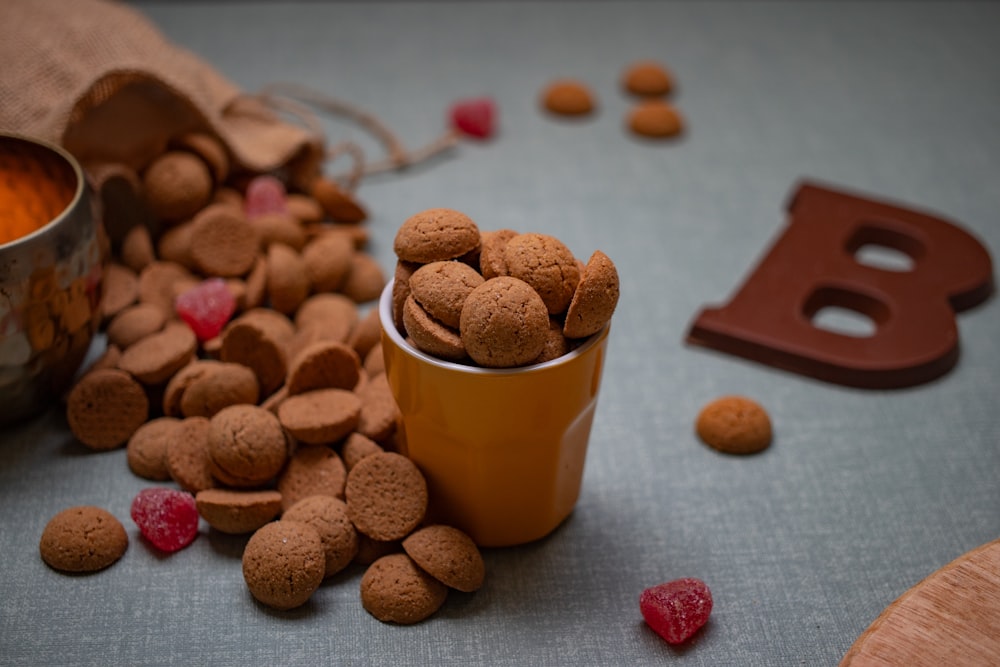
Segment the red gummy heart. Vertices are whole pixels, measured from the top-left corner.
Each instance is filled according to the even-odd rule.
[[[712,610],[713,602],[710,590],[704,582],[695,578],[682,578],[648,588],[640,595],[640,609],[646,623],[669,644],[679,644],[684,642],[706,623]]]
[[[468,136],[480,139],[487,139],[493,135],[495,127],[496,106],[492,98],[485,97],[463,100],[454,103],[450,110],[450,114],[452,125]]]
[[[219,334],[237,308],[235,298],[222,278],[210,278],[179,295],[175,300],[175,311],[189,326],[200,341],[210,340]]]
[[[148,488],[143,490],[133,499],[130,514],[144,536],[157,548],[167,552],[174,552],[189,545],[196,538],[199,517],[194,497],[190,493],[168,488]]]

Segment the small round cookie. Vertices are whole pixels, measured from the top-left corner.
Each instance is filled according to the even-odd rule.
[[[174,435],[167,444],[167,465],[171,478],[183,489],[194,494],[204,489],[213,488],[216,484],[211,472],[210,456],[208,450],[210,423],[208,419],[203,417],[193,417],[182,420]]]
[[[191,284],[192,286],[199,282],[191,272],[181,264],[171,261],[165,261],[161,259],[148,264],[140,273],[138,277],[138,301],[145,303],[152,303],[160,307],[164,313],[173,313],[176,294],[178,285]]]
[[[267,294],[272,308],[281,313],[292,314],[309,295],[310,285],[304,262],[300,254],[290,247],[281,243],[273,243],[268,248],[266,257],[267,269]]]
[[[147,265],[156,259],[155,251],[153,245],[152,238],[148,225],[139,223],[132,226],[126,233],[120,244],[119,255],[122,263],[134,271],[139,272]]]
[[[220,357],[222,361],[242,364],[250,368],[257,378],[261,397],[265,397],[270,395],[283,384],[287,371],[286,341],[271,327],[262,322],[239,318],[228,325],[222,334]]]
[[[42,533],[39,546],[41,557],[46,564],[59,571],[81,573],[98,571],[111,565],[121,558],[128,546],[128,536],[121,522],[106,510],[91,506],[78,506],[59,511],[47,524]]]
[[[272,243],[281,243],[301,252],[307,243],[306,231],[299,220],[289,213],[285,212],[266,212],[249,219],[250,224],[254,227],[258,235],[261,249],[266,250]]]
[[[128,441],[126,448],[127,463],[132,472],[142,478],[154,481],[164,481],[172,478],[167,463],[167,450],[169,443],[176,435],[181,423],[179,419],[173,417],[165,416],[147,422],[138,428]]]
[[[571,349],[569,342],[563,332],[563,323],[554,317],[550,317],[549,329],[546,336],[544,345],[541,354],[531,363],[542,363],[556,359],[564,355]]]
[[[382,342],[375,345],[369,352],[364,359],[362,364],[363,372],[370,378],[386,371],[383,351]]]
[[[256,404],[259,397],[259,386],[256,376],[252,370],[241,364],[226,362],[215,362],[206,372],[191,380],[180,397],[180,411],[184,417],[201,416],[210,418],[227,406],[242,404]]]
[[[467,354],[460,334],[434,319],[419,305],[411,293],[404,304],[403,311],[403,320],[404,330],[414,345],[419,349],[433,356],[450,361],[461,361],[465,359]]]
[[[380,265],[373,256],[363,252],[355,252],[351,258],[351,265],[346,279],[339,291],[357,303],[365,303],[377,300],[386,283],[385,276]]]
[[[216,136],[205,132],[190,132],[171,140],[171,146],[183,150],[189,151],[202,159],[209,168],[215,184],[222,184],[229,175],[230,167],[229,155],[225,146]]]
[[[281,520],[266,524],[255,532],[248,541],[242,557],[242,569],[244,578],[250,592],[259,602],[279,610],[288,610],[303,605],[319,587],[324,577],[326,560],[321,539],[315,528],[303,522]]]
[[[582,273],[581,278],[567,311],[562,333],[568,338],[584,338],[598,332],[610,321],[615,310],[620,296],[620,280],[616,267],[609,257],[600,251],[594,251]]]
[[[385,541],[375,540],[362,533],[358,532],[359,546],[359,550],[354,560],[354,562],[360,565],[370,565],[382,557],[390,554],[402,552],[401,542],[399,540]]]
[[[462,313],[460,331],[462,341],[470,357],[478,364],[485,367],[514,367],[530,363],[540,355],[544,346],[549,326],[549,315],[545,305],[538,293],[522,280],[507,275],[488,280],[474,290],[466,300]]]
[[[198,343],[194,333],[184,322],[172,321],[165,326],[163,330],[143,338],[123,351],[118,367],[127,372],[147,386],[165,383],[177,372],[193,360],[197,351]]]
[[[334,341],[321,341],[309,345],[297,354],[289,369],[286,384],[290,397],[313,390],[334,388],[351,390],[357,385],[361,372],[361,362],[356,352],[345,343]]]
[[[181,400],[185,391],[198,378],[210,372],[214,367],[222,362],[212,359],[195,359],[190,363],[178,370],[167,383],[164,389],[162,404],[164,415],[176,417],[182,417]]]
[[[302,257],[308,278],[315,292],[322,293],[335,292],[343,286],[351,269],[351,259],[354,254],[353,242],[348,235],[337,232],[330,232],[319,236],[309,242],[302,251]]]
[[[557,315],[565,312],[580,280],[580,273],[577,261],[571,251],[560,241],[552,236],[536,233],[526,233],[515,236],[507,242],[504,252],[508,275],[522,280],[532,287],[542,299],[550,314]]]
[[[631,64],[623,71],[621,83],[625,91],[632,94],[645,97],[652,96],[665,96],[672,92],[674,83],[672,74],[665,66],[654,60],[641,60]]]
[[[401,260],[424,264],[436,261],[454,259],[475,250],[480,245],[480,234],[477,225],[466,215],[456,210],[444,208],[434,208],[417,213],[406,220],[400,227],[394,239],[394,250],[397,256]]]
[[[106,328],[106,334],[109,342],[124,350],[134,343],[147,336],[162,330],[166,323],[166,315],[159,305],[148,303],[138,303],[121,310],[111,319]]]
[[[381,341],[381,322],[379,317],[377,308],[372,308],[365,317],[361,318],[350,334],[347,342],[358,354],[360,358],[364,358],[373,347]]]
[[[351,391],[343,389],[318,389],[294,395],[290,395],[278,406],[278,417],[281,425],[297,440],[310,445],[332,444],[345,437],[356,429],[361,411],[361,399]]]
[[[109,262],[105,267],[102,280],[102,289],[100,311],[103,318],[108,320],[138,300],[139,296],[139,281],[138,274],[131,269],[116,262]]]
[[[410,296],[409,279],[416,270],[422,265],[417,263],[398,260],[395,268],[392,292],[392,313],[393,323],[399,333],[405,332],[405,325],[403,321],[403,312],[406,299]]]
[[[587,85],[579,81],[571,79],[560,79],[552,82],[543,90],[541,100],[543,107],[551,113],[564,116],[584,116],[593,112],[596,105],[594,95]]]
[[[391,390],[386,373],[382,372],[372,377],[368,383],[359,388],[356,392],[361,402],[361,408],[356,429],[357,433],[367,437],[379,443],[386,442],[395,432],[397,422],[400,416],[400,411]]]
[[[509,228],[499,230],[483,232],[479,260],[479,267],[484,280],[507,274],[506,262],[504,258],[504,250],[507,242],[519,233]]]
[[[347,340],[352,330],[359,321],[359,316],[357,304],[346,296],[334,293],[317,293],[307,298],[300,306],[294,316],[294,324],[299,331],[313,327],[323,328],[323,340],[334,340],[342,342]]]
[[[772,426],[767,412],[760,404],[748,398],[740,396],[725,396],[714,400],[705,406],[698,415],[696,422],[696,433],[707,445],[721,452],[732,454],[752,454],[762,451],[770,445],[772,438]]]
[[[311,525],[317,530],[323,543],[326,559],[325,577],[329,577],[339,572],[348,566],[358,553],[358,533],[348,517],[346,504],[340,499],[325,495],[314,495],[302,499],[289,508],[282,516],[282,520],[302,521]]]
[[[447,597],[448,588],[419,568],[409,556],[404,553],[385,555],[372,563],[362,577],[360,589],[362,605],[372,616],[383,622],[405,625],[420,622],[435,613],[443,604]]]
[[[464,592],[472,592],[481,588],[485,575],[485,565],[478,548],[472,539],[462,531],[451,526],[437,524],[418,529],[402,541],[402,548],[421,568],[446,586]]]
[[[364,221],[368,214],[352,193],[342,188],[333,180],[320,176],[312,182],[311,195],[320,205],[329,217],[336,222],[354,224]]]
[[[385,451],[379,444],[370,438],[359,433],[355,432],[346,438],[341,446],[340,454],[344,464],[345,468],[349,471],[363,458],[369,455],[379,453]]]
[[[241,404],[229,406],[216,413],[210,420],[208,448],[213,475],[228,485],[242,487],[255,486],[275,478],[284,466],[287,459],[288,445],[281,424],[272,413],[256,405]]]
[[[470,292],[484,282],[483,276],[470,266],[459,261],[439,261],[423,265],[412,274],[409,280],[410,293],[416,301],[432,318],[453,329],[458,329],[463,303]]]
[[[273,490],[252,491],[225,489],[204,489],[194,496],[199,515],[213,528],[227,534],[245,534],[254,532],[275,518],[282,511],[282,498],[280,492]]]
[[[356,528],[361,532],[377,540],[386,541],[402,539],[418,526],[426,514],[428,501],[427,485],[423,475],[417,467],[408,457],[392,452],[383,452],[364,457],[348,472],[345,494],[349,515]]]
[[[192,222],[188,220],[176,224],[163,231],[156,242],[156,254],[159,261],[173,263],[192,271],[196,268],[191,257],[191,236]]]
[[[320,204],[312,197],[308,195],[293,192],[286,195],[286,210],[298,219],[301,223],[317,223],[321,222],[324,216],[324,212]]]
[[[259,235],[255,227],[239,212],[224,204],[212,204],[199,211],[192,221],[190,248],[191,258],[201,273],[207,276],[234,277],[245,275],[253,266],[257,256],[260,242]]]
[[[186,218],[196,213],[210,200],[212,193],[212,176],[205,162],[191,153],[174,150],[162,154],[152,162],[142,175],[142,184],[146,202],[152,214],[158,219],[171,221]]]
[[[679,135],[683,130],[683,120],[678,110],[672,105],[656,98],[639,102],[630,112],[627,118],[628,127],[632,132],[645,138],[660,139],[670,138]]]
[[[277,482],[277,488],[282,496],[282,507],[286,510],[303,498],[315,495],[326,495],[343,499],[347,472],[343,461],[336,451],[326,446],[300,446],[291,457]]]
[[[112,449],[124,444],[147,419],[149,412],[149,402],[143,387],[129,374],[119,369],[101,369],[87,373],[74,386],[67,399],[67,419],[73,435],[82,443],[91,449],[100,450]]]

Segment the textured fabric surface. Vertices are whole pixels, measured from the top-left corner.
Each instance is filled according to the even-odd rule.
[[[0,29],[0,62],[4,62],[0,91],[0,129],[26,134],[65,145],[83,162],[119,162],[138,169],[160,153],[168,139],[190,130],[212,130],[224,140],[239,164],[258,170],[270,170],[314,149],[310,147],[311,137],[302,129],[281,120],[260,103],[248,97],[203,59],[169,40],[137,10],[116,0],[84,0],[68,3],[57,0],[11,0],[5,4]]]
[[[385,268],[393,266],[392,238],[403,219],[427,207],[448,206],[464,211],[485,228],[553,233],[581,257],[600,248],[617,263],[623,280],[579,503],[568,522],[535,545],[487,551],[485,588],[472,595],[452,594],[438,615],[415,627],[393,627],[376,622],[359,605],[360,570],[352,568],[324,584],[305,608],[277,614],[254,603],[242,581],[239,559],[244,540],[203,530],[190,548],[165,558],[152,553],[128,518],[128,504],[146,483],[128,473],[124,451],[94,454],[73,442],[58,411],[0,435],[0,664],[189,665],[616,665],[765,666],[834,665],[887,605],[924,577],[963,553],[1000,536],[1000,415],[997,411],[1000,315],[996,298],[958,317],[962,354],[956,369],[932,384],[897,391],[862,391],[825,384],[683,344],[687,324],[703,305],[725,301],[783,225],[785,201],[799,178],[808,177],[937,212],[974,232],[995,253],[1000,246],[999,125],[1000,6],[987,3],[524,3],[165,2],[136,4],[164,33],[246,90],[284,79],[329,91],[379,114],[409,146],[437,137],[453,99],[491,93],[500,108],[500,133],[492,143],[468,143],[417,170],[365,180],[357,193],[371,208],[372,251]],[[38,537],[56,511],[80,503],[101,505],[123,520],[133,541],[121,562],[96,576],[68,577],[49,570],[38,556]],[[689,124],[685,137],[669,145],[634,141],[622,126],[632,102],[617,86],[621,70],[630,60],[652,57],[671,65],[679,86],[673,98]],[[776,440],[763,455],[734,459],[699,444],[692,427],[700,406],[725,393],[744,393],[768,407]],[[637,599],[648,585],[688,575],[706,580],[716,601],[710,622],[690,645],[672,649],[642,624]],[[583,78],[599,95],[599,114],[589,119],[559,122],[539,112],[537,95],[555,77]],[[355,128],[328,120],[331,140],[355,138]]]

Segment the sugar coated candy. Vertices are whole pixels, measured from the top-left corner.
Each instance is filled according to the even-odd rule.
[[[190,493],[170,488],[157,487],[144,489],[133,499],[130,514],[144,536],[157,548],[166,552],[175,552],[189,545],[197,535],[199,517],[194,497]]]
[[[669,644],[679,644],[684,642],[706,623],[712,610],[713,602],[711,593],[705,582],[695,578],[681,578],[645,589],[640,596],[640,609],[646,623]]]

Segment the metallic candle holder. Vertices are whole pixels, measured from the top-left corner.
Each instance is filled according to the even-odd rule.
[[[26,419],[55,404],[70,384],[88,350],[99,323],[99,304],[101,293],[102,257],[98,226],[92,210],[83,171],[75,159],[62,148],[24,136],[0,133],[0,425]]]

